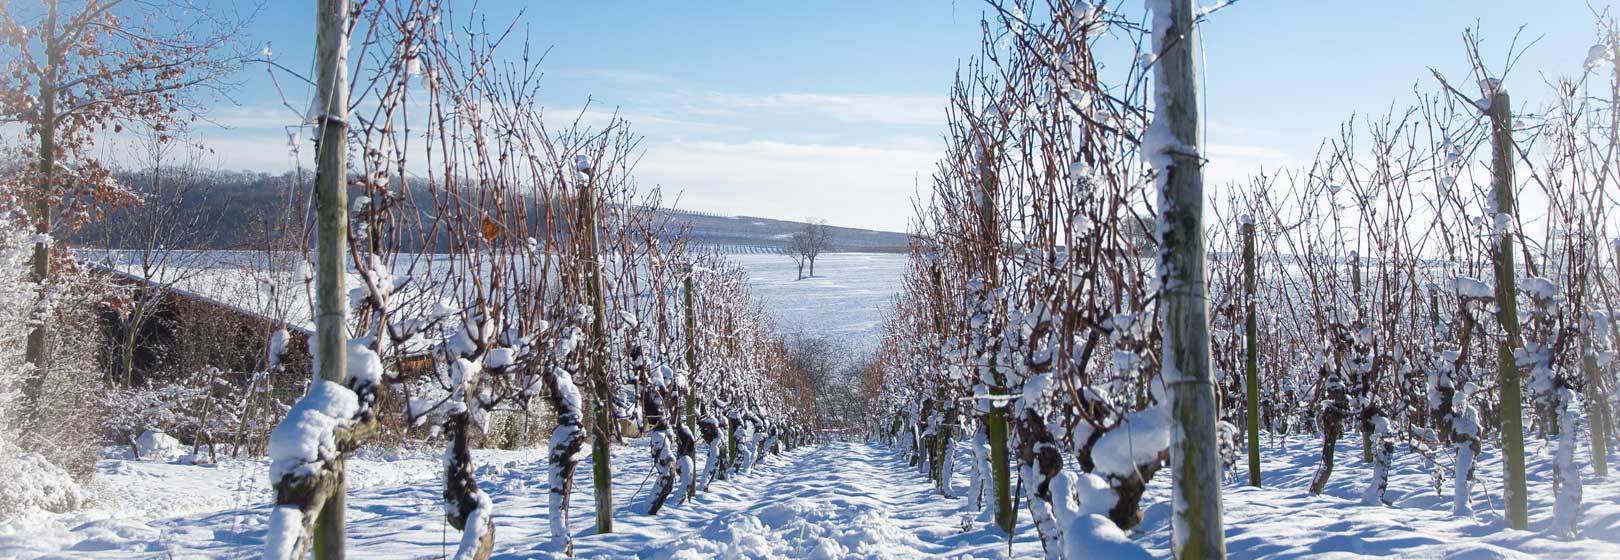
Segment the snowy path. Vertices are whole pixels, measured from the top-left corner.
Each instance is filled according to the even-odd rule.
[[[963,512],[965,499],[942,499],[923,476],[890,449],[859,443],[831,443],[766,457],[752,472],[713,485],[691,503],[668,506],[657,518],[642,514],[650,487],[645,442],[614,447],[615,533],[596,536],[592,519],[589,465],[580,466],[571,521],[580,558],[989,558],[1041,556],[1027,512],[1021,510],[1017,537],[1009,550],[1005,537]],[[1507,531],[1494,508],[1500,505],[1500,459],[1489,448],[1482,457],[1477,518],[1454,518],[1447,501],[1429,488],[1428,469],[1412,454],[1398,454],[1390,482],[1391,507],[1361,505],[1358,498],[1368,472],[1350,445],[1340,447],[1341,461],[1323,497],[1304,492],[1316,460],[1314,438],[1289,438],[1265,451],[1263,489],[1246,488],[1236,479],[1226,482],[1227,542],[1231,558],[1620,558],[1620,475],[1606,480],[1587,477],[1581,540],[1550,538],[1544,531],[1550,510],[1547,450],[1534,446],[1530,462],[1532,531]],[[208,467],[105,459],[92,486],[100,501],[84,511],[0,529],[0,558],[255,558],[262,544],[268,494],[263,460],[227,461]],[[420,452],[413,456],[351,461],[348,532],[351,559],[437,558],[452,550],[458,537],[442,519],[438,458]],[[496,559],[560,558],[549,539],[543,450],[476,450],[480,483],[495,499]],[[1133,539],[1160,557],[1169,557],[1168,478],[1161,471],[1144,496],[1145,520]],[[966,461],[958,461],[955,490],[966,491]]]
[[[959,500],[942,500],[923,477],[886,449],[857,443],[833,443],[766,457],[749,473],[715,483],[691,503],[667,506],[657,518],[642,514],[650,487],[644,444],[615,447],[615,533],[596,536],[592,520],[589,466],[582,463],[576,482],[571,519],[577,555],[583,558],[978,558],[1006,556],[1007,543],[973,522],[965,533]],[[269,499],[262,461],[238,461],[207,467],[104,460],[99,486],[104,497],[100,507],[47,522],[42,529],[0,533],[0,557],[48,558],[257,558]],[[352,460],[348,518],[350,558],[436,558],[452,551],[458,536],[443,521],[436,459]],[[543,451],[477,451],[479,481],[495,500],[496,559],[562,557],[549,541]],[[1020,557],[1036,552],[1038,544],[1026,537],[1017,542]]]

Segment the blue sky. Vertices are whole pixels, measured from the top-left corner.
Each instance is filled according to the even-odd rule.
[[[685,209],[782,218],[824,217],[839,225],[898,230],[906,228],[917,186],[926,184],[942,145],[946,96],[959,63],[976,54],[983,4],[977,1],[775,2],[484,2],[479,7],[493,24],[521,15],[533,48],[549,48],[543,98],[551,115],[573,114],[589,103],[594,111],[620,111],[644,137],[638,176],[643,184],[658,184]],[[1202,29],[1207,77],[1209,182],[1219,184],[1259,170],[1309,162],[1321,140],[1352,114],[1378,113],[1410,103],[1414,86],[1432,89],[1428,66],[1459,77],[1467,75],[1460,33],[1476,24],[1483,30],[1486,54],[1500,61],[1515,30],[1524,25],[1523,41],[1538,39],[1508,78],[1517,106],[1533,110],[1550,78],[1577,74],[1597,33],[1587,3],[1573,0],[1500,1],[1422,0],[1394,1],[1242,0],[1216,14]],[[196,134],[216,152],[221,167],[280,172],[291,168],[281,125],[297,123],[299,116],[283,109],[260,64],[243,73],[244,87],[210,113],[230,129],[201,125]],[[314,6],[291,1],[292,7],[268,6],[249,29],[251,44],[270,42],[277,61],[296,69],[308,68]],[[293,106],[304,106],[305,90],[282,80]],[[1123,6],[1138,12],[1137,0],[1125,0]]]

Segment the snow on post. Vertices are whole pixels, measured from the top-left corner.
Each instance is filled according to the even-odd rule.
[[[366,434],[375,429],[375,419],[369,408],[382,367],[377,355],[362,344],[350,343],[348,363],[361,367],[350,368],[351,376],[344,385],[326,380],[316,380],[271,433],[266,451],[270,461],[269,477],[275,492],[275,504],[268,524],[264,557],[277,559],[301,558],[311,545],[317,519],[329,499],[342,490],[342,456],[356,448]]]
[[[574,381],[573,373],[563,366],[578,367],[580,342],[583,337],[583,330],[572,326],[565,329],[554,345],[552,352],[557,364],[545,378],[551,405],[557,414],[557,426],[549,440],[548,471],[549,505],[548,510],[551,540],[569,556],[573,555],[573,543],[568,521],[574,474],[584,454],[585,431],[583,425],[584,412],[581,393]]]
[[[1221,464],[1217,445],[1215,398],[1209,353],[1203,213],[1204,197],[1198,128],[1197,73],[1192,48],[1197,42],[1192,0],[1146,0],[1152,23],[1153,119],[1142,135],[1141,156],[1150,163],[1159,191],[1157,234],[1159,240],[1160,310],[1163,329],[1162,377],[1169,389],[1173,421],[1171,452],[1173,491],[1172,517],[1173,551],[1180,560],[1225,557],[1221,499]]]

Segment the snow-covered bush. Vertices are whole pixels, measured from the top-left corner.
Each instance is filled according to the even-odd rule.
[[[95,397],[102,384],[92,359],[95,354],[94,323],[86,302],[94,300],[95,284],[87,277],[72,272],[71,263],[45,293],[27,278],[34,237],[26,232],[15,216],[0,214],[0,482],[0,522],[40,511],[64,511],[78,506],[84,499],[76,481],[88,475],[102,448],[98,425],[102,410]],[[32,320],[50,320],[53,328],[48,342],[54,357],[42,375],[24,360],[24,347]],[[24,397],[28,383],[36,383],[38,399],[30,403]]]
[[[148,430],[135,439],[136,459],[155,461],[167,461],[175,459],[184,453],[180,442],[172,436],[162,431]]]
[[[62,513],[76,508],[85,502],[86,496],[77,481],[65,470],[39,454],[20,450],[8,443],[0,442],[0,525],[41,512]]]

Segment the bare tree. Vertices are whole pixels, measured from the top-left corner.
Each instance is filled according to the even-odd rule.
[[[792,234],[789,250],[791,255],[798,264],[798,280],[805,279],[805,268],[808,263],[810,278],[815,276],[814,269],[815,261],[820,254],[830,249],[831,240],[830,227],[827,221],[819,218],[807,218],[804,223],[802,229]]]
[[[201,202],[211,195],[212,183],[201,179],[196,164],[200,155],[199,147],[155,127],[146,127],[134,151],[136,160],[145,167],[133,175],[133,187],[141,197],[138,205],[116,210],[101,230],[104,251],[100,256],[102,266],[132,278],[134,285],[126,286],[116,299],[115,329],[119,338],[112,347],[117,353],[108,363],[107,378],[129,385],[135,382],[136,356],[151,321],[174,290],[203,269],[204,253],[186,249],[209,245],[220,231]]]
[[[788,340],[786,360],[789,368],[805,374],[816,404],[817,426],[847,425],[859,418],[859,406],[851,404],[859,393],[852,386],[853,380],[859,377],[858,367],[853,373],[843,357],[850,355],[849,348],[839,342],[823,337],[799,335]]]
[[[97,218],[105,209],[133,201],[132,193],[91,153],[94,142],[110,128],[117,133],[124,124],[141,120],[161,129],[183,127],[185,111],[195,105],[192,96],[200,90],[219,87],[240,60],[228,48],[245,21],[218,14],[229,12],[182,3],[87,0],[80,2],[45,0],[27,7],[20,2],[0,4],[0,41],[11,53],[0,72],[0,121],[24,124],[30,148],[23,154],[34,166],[7,181],[32,187],[25,210],[37,234],[32,262],[31,281],[44,285],[50,277],[48,236]],[[47,321],[39,321],[30,333],[25,356],[36,372],[24,387],[25,401],[32,408],[48,370]]]

